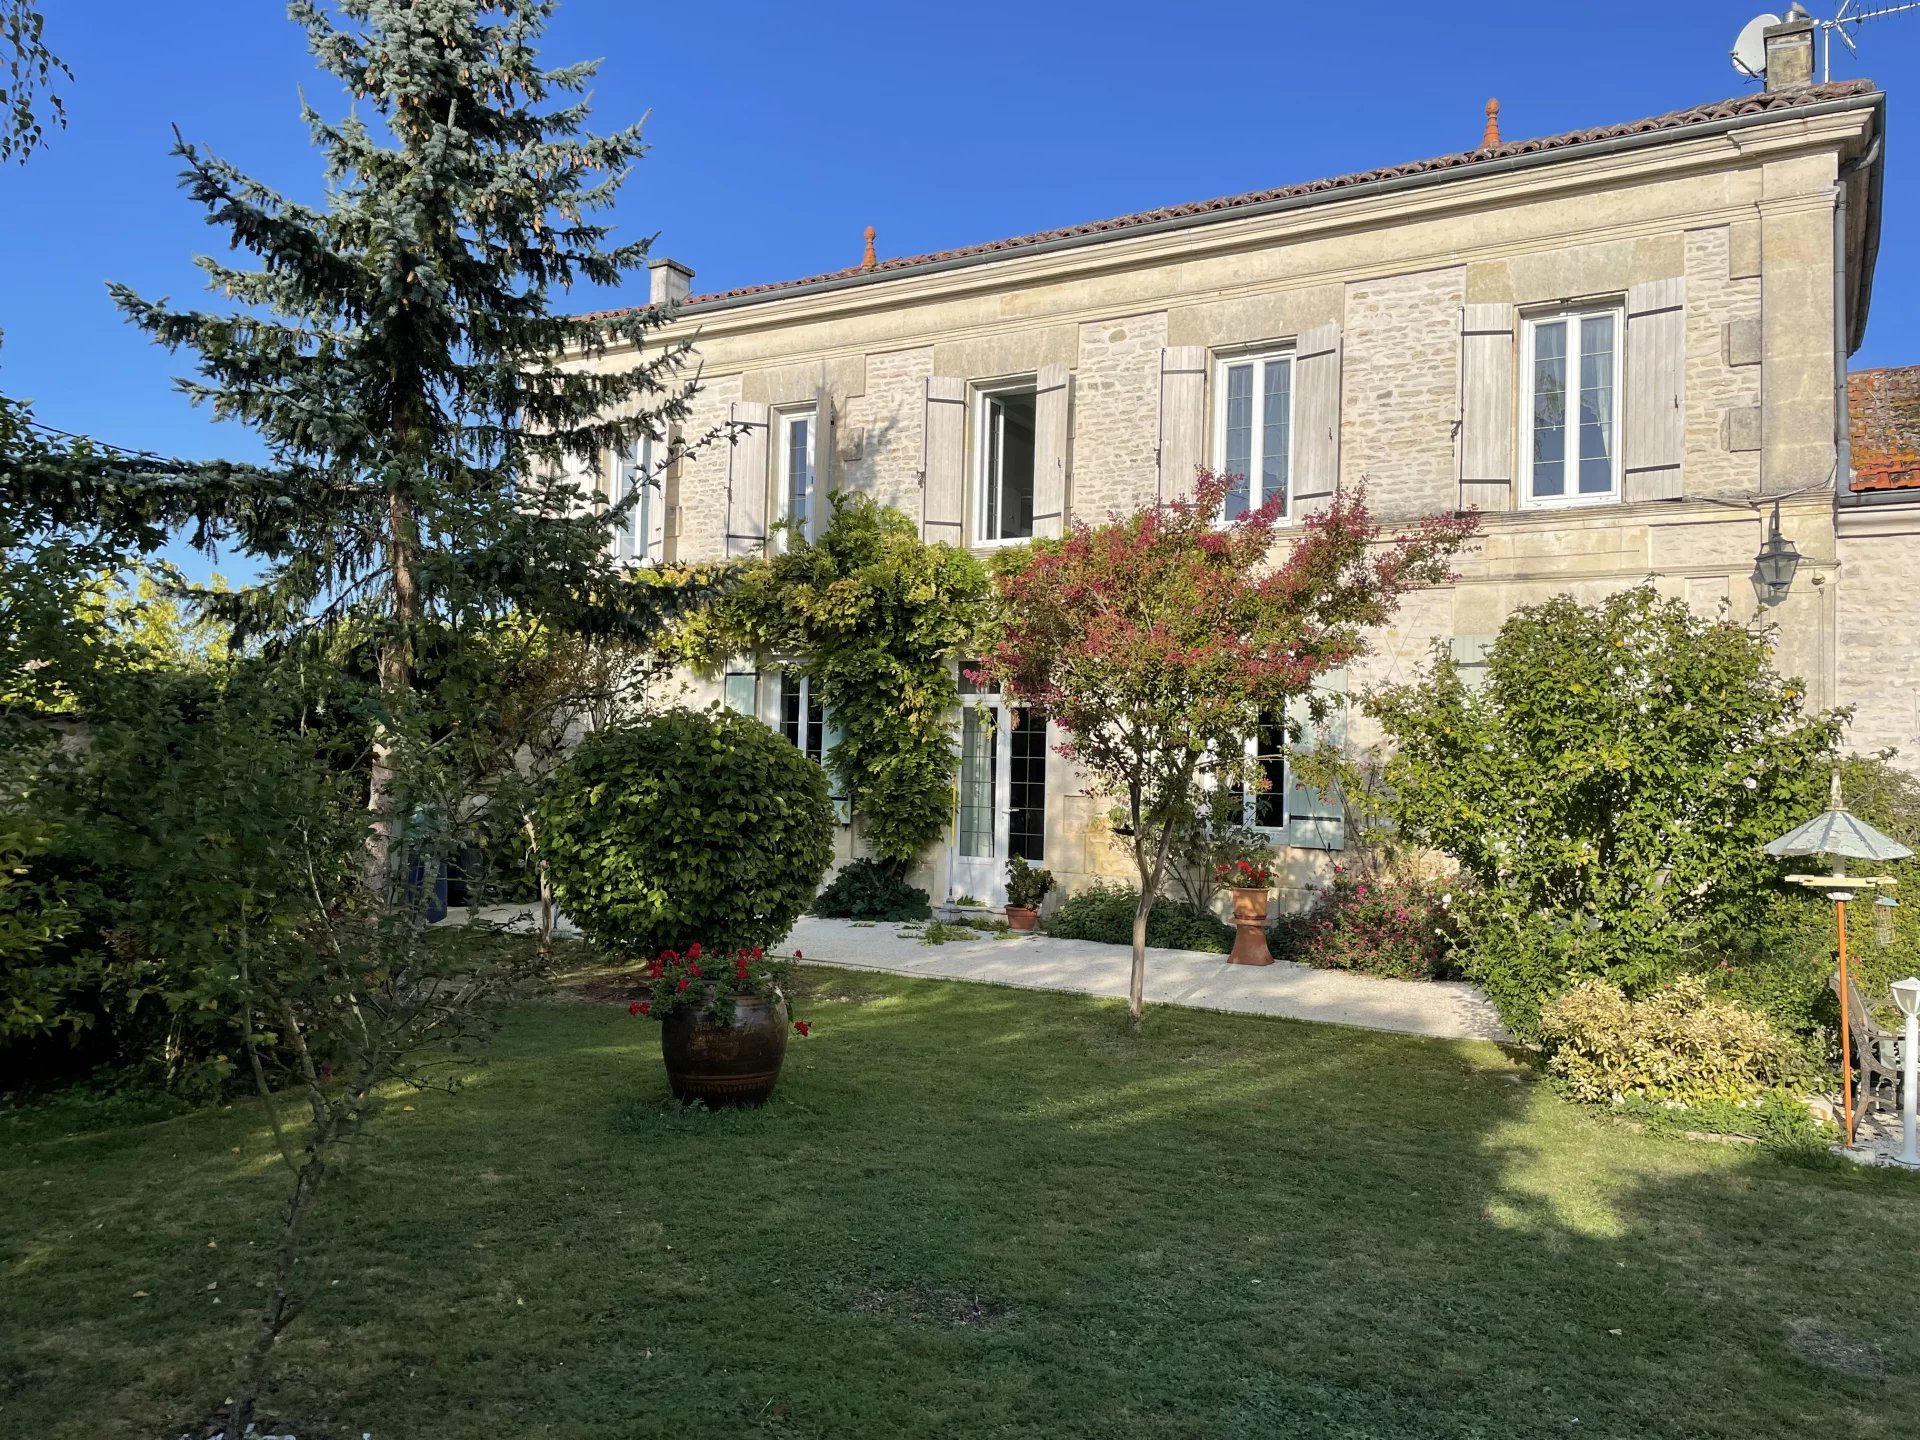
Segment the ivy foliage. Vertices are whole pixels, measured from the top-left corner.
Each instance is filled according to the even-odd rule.
[[[864,495],[836,493],[831,522],[816,541],[792,535],[784,552],[747,570],[737,585],[686,631],[690,659],[710,667],[737,653],[754,653],[806,676],[839,734],[826,762],[841,793],[849,797],[871,854],[901,872],[947,831],[956,765],[951,729],[958,696],[953,663],[978,651],[988,635],[990,588],[985,568],[965,550],[924,542],[911,518]]]
[[[831,860],[834,823],[822,770],[780,736],[749,717],[718,709],[668,711],[586,737],[557,772],[540,806],[552,887],[561,906],[591,941],[614,953],[651,959],[667,948],[683,952],[695,943],[719,955],[780,942],[810,903]]]
[[[1687,969],[1719,964],[1761,922],[1773,894],[1779,866],[1764,854],[1764,844],[1819,808],[1845,712],[1807,713],[1804,686],[1775,672],[1767,633],[1700,617],[1645,585],[1587,606],[1565,595],[1514,613],[1488,653],[1484,685],[1470,689],[1442,644],[1422,679],[1369,696],[1364,703],[1396,748],[1385,770],[1388,814],[1404,839],[1450,854],[1475,882],[1458,909],[1464,960],[1516,1035],[1537,1039],[1541,1004],[1577,981],[1604,977],[1634,996]]]

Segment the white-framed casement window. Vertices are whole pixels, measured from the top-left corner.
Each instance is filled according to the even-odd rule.
[[[1226,818],[1247,828],[1263,832],[1277,843],[1283,844],[1287,841],[1289,780],[1287,761],[1288,732],[1283,716],[1262,712],[1255,733],[1244,740],[1245,753],[1266,783],[1259,789],[1235,788],[1231,793],[1238,801],[1238,809],[1230,800]]]
[[[823,763],[825,754],[826,722],[824,708],[812,691],[809,678],[783,671],[781,675],[780,724],[782,734],[808,758],[816,763]]]
[[[651,440],[641,436],[618,460],[615,466],[613,501],[618,504],[638,492],[638,499],[614,532],[613,543],[616,560],[644,565],[662,557],[649,553],[653,508],[664,503],[655,485],[651,483]]]
[[[1622,311],[1615,305],[1529,316],[1523,326],[1521,411],[1524,502],[1534,506],[1574,505],[1618,501],[1621,491],[1620,425],[1622,376]]]
[[[1213,451],[1217,473],[1238,477],[1226,498],[1222,519],[1228,522],[1278,497],[1282,517],[1289,513],[1292,424],[1292,356],[1288,351],[1224,356],[1215,360]]]
[[[1034,534],[1037,398],[1034,383],[1028,381],[979,390],[977,397],[975,488],[976,500],[975,541],[983,546],[1028,541]]]
[[[788,530],[781,532],[779,547],[784,551],[793,535],[805,536],[808,531],[811,507],[815,502],[815,441],[818,428],[815,409],[781,412],[775,418],[773,439],[776,447],[775,519],[788,521]]]

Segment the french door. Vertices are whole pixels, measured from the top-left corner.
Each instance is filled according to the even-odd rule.
[[[1016,854],[1039,866],[1045,862],[1046,724],[1008,705],[997,695],[970,693],[964,678],[958,739],[959,761],[950,873],[951,900],[967,896],[995,906],[1004,905],[1006,864]]]

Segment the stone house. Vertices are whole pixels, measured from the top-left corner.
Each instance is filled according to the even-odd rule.
[[[829,490],[863,491],[915,518],[926,537],[987,551],[1180,492],[1200,464],[1247,475],[1249,504],[1278,493],[1295,519],[1362,479],[1386,522],[1475,506],[1485,531],[1456,584],[1411,595],[1369,659],[1333,683],[1358,687],[1411,676],[1439,640],[1472,664],[1514,608],[1565,591],[1586,599],[1645,580],[1703,610],[1778,624],[1780,662],[1821,705],[1860,701],[1857,749],[1910,742],[1919,687],[1910,533],[1920,510],[1849,488],[1847,359],[1863,335],[1878,242],[1884,96],[1870,83],[1811,84],[1812,26],[1794,21],[1769,32],[1769,84],[1740,98],[1543,139],[1502,142],[1493,105],[1480,147],[1463,153],[922,256],[877,260],[841,272],[697,295],[685,264],[655,260],[649,303],[679,305],[670,333],[694,333],[702,380],[688,432],[730,420],[745,433],[669,466],[626,545],[637,559],[761,554],[775,520],[817,524]],[[1015,726],[988,695],[954,718],[962,764],[952,831],[916,877],[935,897],[996,899],[1009,853],[1047,864],[1067,887],[1122,868],[1104,827],[1106,807],[1036,726]],[[1286,885],[1310,887],[1343,839],[1339,805],[1293,784],[1275,752],[1272,793],[1249,802],[1249,817],[1284,846]],[[817,756],[832,736],[800,677],[744,670],[689,691],[757,712]],[[1762,598],[1754,558],[1775,517],[1802,560],[1785,596]],[[642,455],[607,458],[603,484],[646,470]]]

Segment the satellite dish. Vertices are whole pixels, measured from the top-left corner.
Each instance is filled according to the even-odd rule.
[[[1783,23],[1779,17],[1772,14],[1761,14],[1748,22],[1739,34],[1730,53],[1731,64],[1737,72],[1750,79],[1764,79],[1766,71],[1765,32],[1767,28]]]

